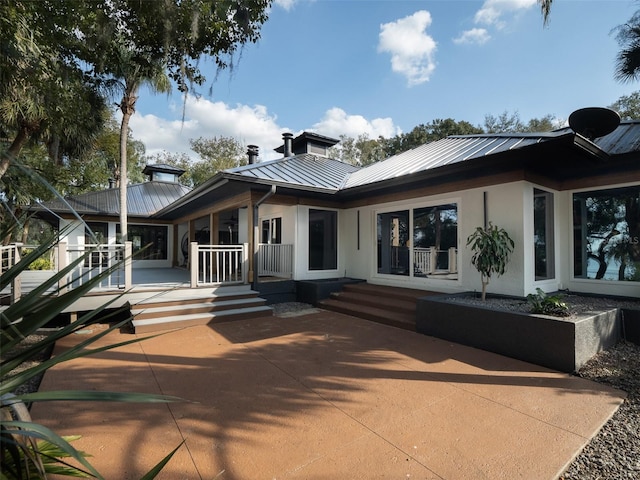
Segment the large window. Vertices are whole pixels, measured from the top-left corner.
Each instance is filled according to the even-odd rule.
[[[168,226],[142,225],[130,225],[128,227],[128,236],[132,243],[133,258],[137,260],[165,260],[168,258],[167,253],[168,249],[167,244],[168,230]],[[117,233],[119,236],[120,226],[117,225]]]
[[[640,186],[578,193],[573,195],[574,277],[578,278],[621,281],[640,281]]]
[[[382,274],[451,279],[456,278],[457,268],[457,204],[444,204],[434,206],[380,213],[377,216],[377,272]]]
[[[333,270],[337,269],[337,211],[309,209],[309,270]]]
[[[542,190],[534,189],[534,248],[535,280],[551,279],[555,277],[554,245],[553,194]]]

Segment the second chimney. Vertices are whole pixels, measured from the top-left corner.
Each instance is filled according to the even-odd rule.
[[[257,163],[259,150],[258,151],[258,146],[254,145],[248,145],[247,148],[248,148],[247,152],[248,158],[248,164],[252,165],[253,164]]]
[[[284,149],[284,157],[290,157],[293,155],[292,148],[292,142],[293,134],[291,133],[283,133]]]

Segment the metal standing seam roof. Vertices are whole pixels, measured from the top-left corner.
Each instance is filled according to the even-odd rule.
[[[614,155],[640,151],[640,120],[636,121],[627,121],[623,122],[610,134],[594,140],[594,143],[609,154]]]
[[[129,216],[149,216],[180,198],[189,192],[189,188],[173,182],[152,181],[127,186],[127,208]],[[119,189],[115,188],[100,191],[87,193],[65,198],[69,206],[62,201],[58,199],[43,203],[42,206],[36,207],[37,210],[50,210],[56,212],[71,212],[70,208],[80,214],[109,215],[120,215]]]
[[[428,170],[507,151],[521,148],[560,136],[556,132],[548,134],[486,135],[462,136],[453,136],[423,145],[411,150],[396,155],[386,160],[368,166],[350,175],[343,188],[350,188],[400,177],[421,171]]]
[[[293,156],[226,170],[223,173],[269,182],[278,182],[305,187],[323,188],[336,191],[340,189],[348,175],[360,168],[337,160],[311,154],[301,154]]]

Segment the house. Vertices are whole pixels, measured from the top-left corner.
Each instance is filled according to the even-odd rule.
[[[148,166],[149,182],[129,187],[130,235],[134,257],[133,269],[179,267],[191,268],[191,286],[218,284],[231,280],[266,288],[265,279],[281,278],[291,283],[348,277],[376,284],[450,293],[480,289],[480,277],[471,264],[471,253],[465,241],[476,228],[491,223],[505,229],[516,243],[506,274],[492,279],[487,291],[523,297],[539,288],[548,292],[563,290],[640,298],[640,121],[625,121],[613,126],[608,133],[596,137],[586,128],[579,133],[570,128],[542,133],[453,136],[427,144],[362,169],[330,158],[326,152],[339,141],[311,132],[283,135],[282,158],[257,163],[258,147],[248,146],[249,165],[220,172],[190,192],[175,182],[179,173],[166,166]],[[37,208],[44,217],[60,216],[60,224],[78,224],[67,236],[69,243],[90,243],[69,207],[81,214],[97,236],[115,244],[118,219],[117,195],[113,189],[70,198],[67,205],[54,201]],[[136,257],[136,252],[148,243],[152,246]]]

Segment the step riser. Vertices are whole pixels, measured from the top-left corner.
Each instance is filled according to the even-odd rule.
[[[351,292],[359,294],[376,296],[385,295],[392,295],[394,298],[405,301],[416,302],[418,298],[432,294],[432,292],[406,289],[390,287],[384,287],[372,285],[364,283],[359,283],[357,284],[350,284],[344,285],[343,290],[345,292]]]
[[[363,312],[350,308],[346,305],[343,306],[339,305],[324,305],[323,303],[322,308],[344,314],[387,325],[412,331],[416,330],[414,318],[407,318],[406,321],[402,321],[391,319],[383,315],[379,315]]]
[[[331,295],[329,299],[319,302],[320,306],[325,309],[409,330],[416,331],[416,311],[417,299],[426,296],[435,294],[435,292],[406,288],[379,286],[366,283],[353,283],[344,285],[341,292],[337,292]]]
[[[216,305],[215,303],[210,305],[197,307],[192,307],[186,306],[178,311],[173,310],[157,311],[148,312],[146,308],[138,310],[132,310],[132,314],[136,320],[152,319],[180,315],[189,315],[193,314],[218,312],[240,308],[242,308],[244,304]],[[259,301],[247,302],[244,306],[253,307],[262,306],[267,303],[263,300]],[[156,308],[160,308],[163,306],[153,307]]]
[[[359,294],[353,294],[349,292],[338,292],[332,294],[331,298],[338,301],[352,304],[370,306],[383,310],[393,312],[401,312],[409,314],[415,314],[416,310],[416,301],[411,302],[402,300],[387,300],[378,296]],[[395,301],[395,305],[391,303]]]
[[[137,309],[157,308],[171,306],[178,306],[182,305],[187,306],[196,303],[206,303],[204,302],[215,303],[216,301],[239,300],[253,298],[257,298],[257,294],[253,293],[254,294],[246,293],[248,294],[243,294],[224,296],[200,298],[182,299],[177,299],[165,301],[150,302],[146,302],[132,305],[132,308]]]
[[[200,319],[178,320],[170,322],[161,323],[139,324],[134,327],[136,334],[155,332],[180,328],[185,328],[198,325],[205,325],[212,324],[263,317],[268,314],[264,312],[242,312],[236,314],[213,318],[209,317],[204,317]]]

